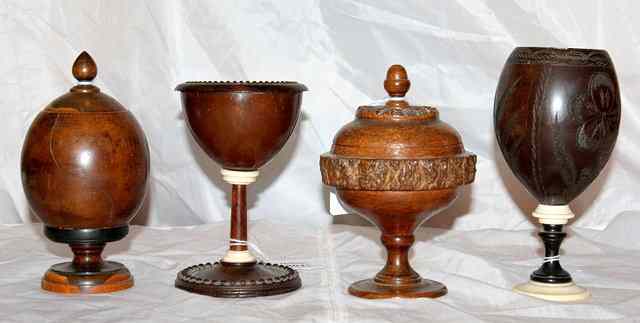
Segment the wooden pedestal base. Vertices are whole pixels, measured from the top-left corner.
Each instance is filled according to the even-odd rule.
[[[216,262],[191,266],[181,271],[178,275],[175,283],[175,287],[191,292],[215,297],[230,298],[239,298],[265,296],[285,293],[293,291],[301,287],[301,281],[297,272],[287,266],[265,263],[236,263]]]
[[[84,271],[80,270],[70,262],[60,263],[52,266],[45,274],[41,282],[41,287],[45,290],[57,293],[74,294],[85,294],[108,293],[128,289],[134,285],[133,278],[127,268],[121,263],[109,261],[103,261],[101,267],[92,271]]]
[[[514,287],[514,291],[533,297],[551,301],[564,302],[575,302],[585,300],[590,297],[590,292],[587,290],[578,286],[574,282],[554,284],[545,283],[541,283],[533,281],[529,281],[528,283],[521,284]]]
[[[352,295],[363,298],[372,299],[399,298],[436,298],[445,295],[447,292],[447,288],[441,283],[433,280],[423,279],[417,283],[409,285],[386,285],[377,283],[372,279],[366,279],[354,283],[350,285],[348,292]]]

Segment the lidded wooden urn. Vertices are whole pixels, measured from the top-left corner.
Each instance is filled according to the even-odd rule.
[[[149,153],[144,133],[132,114],[113,98],[103,93],[91,81],[97,76],[97,65],[87,53],[83,51],[76,60],[71,71],[78,82],[70,91],[54,100],[36,117],[27,133],[22,151],[21,166],[23,187],[31,209],[44,223],[44,234],[52,241],[69,244],[74,254],[73,261],[53,265],[42,278],[42,288],[49,291],[64,293],[100,293],[121,290],[133,286],[133,277],[122,263],[102,260],[101,253],[106,243],[119,240],[128,235],[128,223],[139,210],[145,197],[147,179],[149,171]]]
[[[451,126],[439,120],[439,112],[435,107],[411,105],[403,98],[411,85],[405,70],[401,65],[394,65],[389,68],[384,86],[390,97],[382,106],[362,106],[358,108],[355,120],[342,128],[335,137],[331,152],[321,155],[320,162],[323,183],[336,188],[338,197],[345,206],[371,221],[382,231],[381,241],[387,250],[387,264],[373,279],[362,280],[352,284],[349,289],[350,294],[363,298],[416,297],[438,297],[448,292],[445,286],[438,282],[421,278],[410,266],[408,252],[414,241],[413,231],[424,221],[436,213],[448,207],[458,196],[460,186],[474,182],[476,156],[466,151],[459,135]]]

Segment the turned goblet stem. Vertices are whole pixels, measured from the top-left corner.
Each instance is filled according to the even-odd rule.
[[[232,189],[231,223],[230,234],[232,241],[247,241],[247,220],[246,197],[246,185],[237,185],[233,184]],[[235,251],[247,251],[248,249],[246,244],[231,243],[230,248],[228,249]]]
[[[255,182],[259,172],[255,171],[244,172],[227,170],[223,169],[222,173],[224,180],[232,185],[231,225],[230,226],[230,245],[226,255],[222,259],[222,263],[243,263],[247,264],[252,263],[256,263],[256,259],[250,252],[247,245],[248,232],[247,219],[246,194],[246,189],[248,184]]]
[[[414,234],[404,235],[383,233],[381,237],[382,243],[387,250],[387,261],[385,267],[374,277],[374,282],[387,285],[401,285],[414,284],[420,282],[421,278],[412,268],[409,261],[409,251],[415,240]]]

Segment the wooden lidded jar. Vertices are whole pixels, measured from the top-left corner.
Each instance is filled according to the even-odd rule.
[[[343,127],[335,137],[331,151],[322,155],[320,161],[323,183],[336,188],[338,198],[348,208],[373,222],[382,232],[381,240],[387,251],[387,264],[374,278],[356,282],[350,286],[349,293],[359,297],[374,299],[396,297],[414,298],[421,297],[438,297],[448,292],[444,284],[423,278],[410,267],[408,252],[414,241],[413,233],[420,224],[434,214],[448,207],[458,196],[459,186],[474,182],[476,156],[466,151],[459,135],[452,127],[439,120],[439,111],[433,107],[411,105],[403,98],[411,85],[405,70],[401,65],[394,65],[389,68],[384,86],[390,97],[383,106],[362,106],[358,108],[355,120]]]
[[[97,65],[86,52],[82,52],[74,63],[72,71],[78,82],[69,92],[52,101],[34,120],[27,134],[22,151],[21,166],[23,187],[31,209],[44,223],[44,234],[52,241],[69,244],[74,254],[73,261],[53,265],[42,278],[42,288],[49,291],[63,293],[100,293],[121,290],[133,286],[133,277],[122,263],[102,260],[101,253],[106,243],[119,240],[128,235],[128,224],[141,207],[145,196],[149,169],[149,153],[144,133],[132,114],[113,98],[103,93],[91,81],[97,76]]]

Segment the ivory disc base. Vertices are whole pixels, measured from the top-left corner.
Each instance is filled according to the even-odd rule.
[[[590,291],[578,286],[574,282],[559,284],[552,284],[529,281],[529,282],[517,285],[514,287],[514,291],[533,297],[550,301],[563,302],[576,302],[588,299],[590,296]]]

